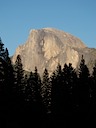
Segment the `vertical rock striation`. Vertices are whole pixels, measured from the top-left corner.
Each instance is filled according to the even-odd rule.
[[[79,60],[79,53],[80,49],[82,49],[86,48],[85,44],[79,39],[70,34],[63,31],[58,30],[51,28],[42,28],[44,29],[35,30],[31,30],[28,38],[25,44],[22,45],[17,48],[15,53],[12,58],[13,65],[15,63],[16,57],[19,53],[21,56],[22,61],[24,68],[24,70],[29,71],[33,71],[36,65],[38,69],[38,71],[41,75],[46,67],[47,68],[49,72],[49,73],[53,72],[56,68],[59,62],[62,65],[60,66],[64,66],[65,63],[72,63],[73,67],[76,68],[78,64]]]

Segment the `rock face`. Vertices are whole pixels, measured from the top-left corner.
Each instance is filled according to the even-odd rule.
[[[15,53],[12,59],[13,64],[14,64],[17,56],[19,53],[21,56],[22,61],[24,68],[24,70],[29,71],[34,71],[35,66],[37,66],[38,71],[41,75],[46,67],[47,68],[49,72],[49,73],[53,72],[56,68],[59,62],[62,65],[60,66],[64,66],[65,63],[72,63],[72,65],[75,69],[77,67],[80,60],[80,52],[81,54],[84,50],[81,49],[86,49],[86,47],[84,43],[79,39],[68,33],[58,30],[51,28],[42,28],[44,29],[35,30],[31,30],[29,35],[28,39],[25,44],[20,46],[17,48]]]

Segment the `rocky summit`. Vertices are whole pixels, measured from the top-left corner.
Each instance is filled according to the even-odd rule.
[[[34,71],[36,65],[38,71],[41,75],[46,67],[51,74],[56,68],[59,62],[59,64],[63,67],[66,62],[67,64],[71,63],[74,68],[78,67],[79,61],[80,63],[81,55],[83,54],[86,61],[90,68],[90,63],[94,63],[93,62],[96,58],[96,49],[88,48],[87,47],[80,39],[70,34],[63,31],[51,28],[42,28],[44,29],[32,30],[30,31],[29,36],[26,42],[22,45],[17,48],[15,53],[12,58],[13,65],[15,63],[17,55],[20,54],[21,56],[22,61],[24,69],[24,70],[29,71]]]

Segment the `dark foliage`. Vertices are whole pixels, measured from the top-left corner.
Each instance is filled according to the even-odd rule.
[[[48,71],[49,70],[45,69],[43,75],[42,81],[41,90],[42,101],[46,109],[46,112],[49,113],[51,112],[51,84]]]
[[[50,77],[47,69],[44,70],[44,71],[42,79],[41,79],[36,66],[34,72],[30,72],[30,75],[28,76],[24,73],[22,61],[20,55],[18,55],[14,66],[11,63],[10,56],[9,58],[8,48],[4,49],[4,43],[3,45],[1,38],[0,40],[0,128],[7,127],[17,127],[24,128],[32,126],[30,127],[57,127],[79,127],[91,127],[95,126],[96,120],[96,64],[94,65],[92,75],[91,75],[83,57],[83,55],[80,64],[79,68],[78,73],[78,75],[70,62],[67,66],[65,63],[63,69],[59,63],[57,67],[57,68]]]

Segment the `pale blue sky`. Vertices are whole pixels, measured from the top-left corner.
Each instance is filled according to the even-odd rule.
[[[25,43],[28,37],[30,29],[38,29],[48,27],[56,28],[72,34],[73,35],[81,39],[88,47],[92,47],[96,48],[96,0],[0,0],[0,38],[1,36],[3,42],[8,49],[11,56],[12,55],[13,55],[15,51],[15,50],[18,46],[19,45]]]

